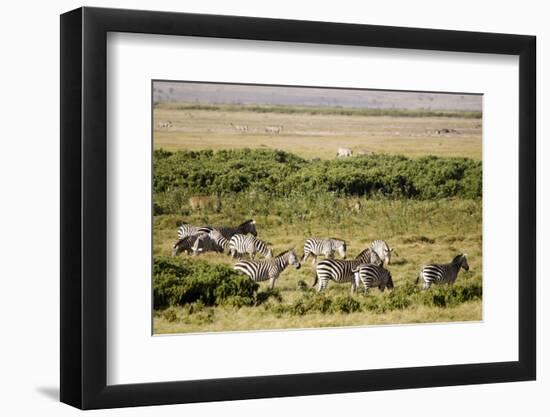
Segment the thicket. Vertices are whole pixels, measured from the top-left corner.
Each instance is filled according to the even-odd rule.
[[[277,150],[259,150],[241,149],[215,151],[210,150],[169,152],[164,150],[156,150],[154,154],[154,175],[153,184],[155,195],[160,202],[164,194],[178,195],[184,198],[195,194],[216,195],[220,196],[246,192],[268,193],[271,197],[285,197],[295,194],[299,195],[329,193],[333,196],[363,196],[375,198],[403,198],[423,200],[458,197],[468,199],[480,199],[482,191],[482,162],[464,158],[445,158],[430,156],[417,159],[411,159],[397,155],[369,155],[337,160],[309,161],[292,154]],[[163,207],[159,206],[154,209],[162,212]]]

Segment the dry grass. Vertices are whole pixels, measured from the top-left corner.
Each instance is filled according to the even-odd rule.
[[[411,157],[420,157],[429,154],[440,156],[458,156],[481,160],[481,120],[455,117],[410,117],[322,115],[245,112],[231,111],[179,110],[175,108],[156,108],[154,112],[154,147],[170,150],[228,149],[233,148],[275,148],[295,153],[303,157],[329,159],[335,157],[337,147],[350,147],[355,153],[366,152],[401,154]],[[283,126],[282,134],[267,134],[264,127],[273,125]],[[453,133],[438,135],[435,131],[443,128],[454,129],[459,133]],[[231,123],[235,125],[248,125],[248,132],[242,132],[232,128]],[[158,123],[170,121],[172,125],[167,128],[160,128]]]

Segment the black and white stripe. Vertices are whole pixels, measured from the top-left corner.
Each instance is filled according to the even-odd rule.
[[[177,240],[174,244],[172,250],[172,256],[176,256],[185,251],[188,255],[192,253],[195,254],[194,247],[198,237],[198,235],[192,235],[190,236],[186,236]]]
[[[188,236],[191,236],[203,233],[201,230],[203,226],[195,226],[187,223],[183,223],[178,229],[178,238],[180,239],[184,238]]]
[[[209,252],[223,253],[227,247],[227,241],[222,235],[217,236],[216,232],[212,233],[204,233],[196,235],[196,239],[193,246],[193,250],[194,254]]]
[[[346,243],[344,240],[335,238],[324,239],[312,237],[306,240],[304,244],[304,250],[302,258],[304,262],[311,254],[312,258],[312,264],[316,264],[317,257],[321,255],[330,258],[334,258],[334,252],[338,251],[339,255],[344,259],[346,258]]]
[[[225,226],[207,226],[198,228],[198,233],[204,232],[209,233],[213,229],[214,229],[221,233],[222,236],[229,240],[233,235],[238,234],[252,234],[253,236],[257,236],[256,223],[253,219],[251,219],[244,222],[237,227]]]
[[[383,240],[375,240],[370,244],[370,249],[374,251],[379,257],[382,261],[384,265],[389,265],[391,260],[391,256],[393,249]]]
[[[363,284],[365,293],[366,294],[370,288],[378,287],[383,292],[386,287],[390,289],[394,288],[392,277],[390,272],[382,266],[371,264],[360,264],[351,271],[354,272],[354,280],[352,283],[352,291],[355,292],[361,282]]]
[[[283,270],[289,265],[295,266],[298,270],[300,267],[300,263],[293,249],[284,252],[269,260],[246,260],[238,262],[234,265],[234,269],[246,275],[254,281],[264,281],[269,280],[269,288],[274,289],[275,282]]]
[[[250,234],[245,235],[241,234],[234,234],[229,241],[229,252],[232,257],[240,257],[244,254],[249,254],[250,258],[254,260],[256,253],[260,253],[263,257],[268,258],[272,258],[272,251],[267,247],[266,243],[254,236]]]
[[[318,293],[324,290],[330,280],[339,283],[352,282],[352,292],[355,288],[354,271],[360,264],[370,264],[372,263],[381,264],[381,260],[369,247],[360,253],[355,259],[351,260],[327,259],[322,260],[317,264],[316,271],[315,280],[312,286],[315,286],[318,282]]]
[[[466,258],[467,254],[459,254],[453,259],[451,263],[445,264],[430,264],[423,267],[416,279],[416,285],[421,279],[424,281],[423,286],[424,290],[428,289],[432,284],[445,284],[453,285],[457,278],[459,270],[462,268],[466,271],[470,269]]]

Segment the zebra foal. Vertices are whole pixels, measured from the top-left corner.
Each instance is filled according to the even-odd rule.
[[[433,284],[445,284],[453,285],[457,278],[459,272],[461,268],[468,272],[469,266],[466,258],[467,254],[460,254],[455,256],[451,262],[447,264],[430,264],[423,267],[417,277],[415,283],[417,285],[421,278],[424,281],[422,289],[427,290]]]
[[[256,261],[254,260],[246,260],[238,262],[234,265],[234,269],[246,275],[252,280],[257,282],[269,280],[269,288],[273,289],[275,285],[275,282],[281,273],[287,266],[291,265],[298,269],[300,268],[300,263],[293,249],[281,253],[272,259]]]
[[[310,238],[305,241],[303,255],[301,261],[305,261],[311,254],[312,258],[312,265],[316,263],[318,256],[322,255],[328,258],[333,258],[336,250],[344,260],[346,257],[346,242],[341,239],[332,238],[326,239],[314,238]]]
[[[228,244],[229,250],[231,257],[240,257],[247,252],[253,261],[257,252],[266,258],[270,259],[273,255],[271,249],[268,248],[265,242],[250,234],[245,235],[241,234],[236,234],[231,237]]]

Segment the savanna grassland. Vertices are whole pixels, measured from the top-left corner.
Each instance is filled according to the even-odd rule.
[[[154,333],[166,333],[324,327],[334,326],[482,320],[482,288],[481,117],[477,112],[437,112],[272,106],[201,105],[181,103],[159,103],[154,110],[154,218],[153,222],[154,290]],[[227,255],[208,253],[193,257],[184,254],[171,258],[172,246],[177,237],[177,228],[184,222],[197,225],[237,225],[250,218],[256,221],[259,237],[271,246],[275,254],[294,247],[300,257],[305,239],[312,236],[344,238],[348,243],[348,258],[352,258],[376,239],[384,239],[395,249],[390,268],[395,285],[394,291],[350,294],[350,285],[331,282],[324,293],[316,294],[311,287],[316,272],[310,262],[305,262],[299,270],[289,267],[279,277],[274,291],[267,290],[267,283],[255,283],[231,270],[233,260]],[[448,262],[459,252],[468,252],[469,272],[461,271],[454,287],[433,287],[426,292],[413,284],[420,267],[428,262]],[[220,203],[194,210],[189,204],[189,197],[198,195],[210,196]],[[336,159],[337,147],[349,147],[355,152],[352,158]],[[266,133],[265,126],[283,126],[279,134]],[[234,126],[248,126],[246,131],[239,131]],[[448,133],[436,133],[442,129],[450,129]]]

